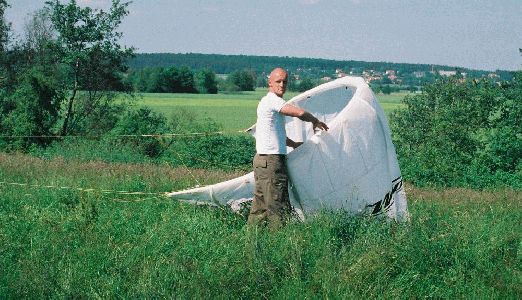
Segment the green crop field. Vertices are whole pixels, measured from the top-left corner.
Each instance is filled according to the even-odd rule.
[[[138,101],[138,105],[146,106],[169,117],[175,112],[182,110],[188,110],[194,112],[198,118],[210,118],[223,126],[223,129],[232,131],[246,129],[255,123],[257,102],[266,94],[267,89],[257,89],[256,91],[227,94],[170,94],[148,93],[142,94]],[[397,93],[389,95],[378,94],[377,97],[385,112],[389,112],[400,107],[402,98],[407,94],[403,93]],[[284,98],[288,100],[299,93],[287,93]]]

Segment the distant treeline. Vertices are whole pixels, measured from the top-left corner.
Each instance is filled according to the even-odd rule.
[[[238,70],[248,70],[258,75],[267,75],[274,67],[283,67],[293,74],[305,77],[318,79],[324,77],[331,77],[341,71],[348,74],[359,75],[366,71],[372,71],[384,73],[388,70],[394,70],[397,75],[402,78],[405,85],[418,85],[434,81],[434,76],[424,76],[420,78],[414,74],[420,72],[428,74],[438,71],[456,71],[460,73],[466,73],[466,77],[475,78],[487,76],[491,71],[479,70],[439,65],[380,62],[369,62],[349,60],[344,61],[312,58],[282,57],[270,56],[230,55],[188,53],[184,54],[164,53],[142,53],[137,55],[128,62],[130,69],[139,69],[155,67],[185,66],[194,70],[205,69],[211,70],[218,74],[228,74]],[[513,72],[498,70],[495,72],[501,80],[510,80]]]
[[[173,66],[169,67],[149,67],[141,69],[130,70],[126,79],[126,84],[132,86],[134,90],[140,92],[163,93],[201,93],[216,94],[218,90],[227,92],[244,91],[254,91],[256,84],[256,77],[254,73],[247,70],[237,70],[230,73],[224,78],[218,78],[214,72],[207,68],[194,71],[188,67],[184,66],[178,67]]]
[[[217,85],[215,73],[207,69],[204,69],[194,72],[189,68],[184,66],[179,68],[175,67],[161,68],[163,67],[153,68],[147,68],[130,71],[126,80],[129,84],[133,86],[135,90],[141,92],[164,93],[209,93],[213,94],[217,93]]]
[[[240,70],[235,70],[225,76],[218,77],[211,69],[206,68],[195,71],[186,66],[177,67],[172,65],[171,67],[148,67],[140,69],[131,69],[128,73],[124,81],[124,86],[132,87],[134,91],[140,92],[159,93],[190,93],[215,94],[219,91],[225,92],[252,91],[257,87],[267,87],[267,80],[266,76],[257,76],[255,72],[246,69]],[[289,81],[288,90],[301,92],[312,88],[320,82],[309,78],[302,78],[297,81],[292,77]]]

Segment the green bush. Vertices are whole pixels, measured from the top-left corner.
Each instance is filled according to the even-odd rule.
[[[457,78],[442,79],[434,84],[424,87],[423,94],[406,96],[404,100],[406,108],[392,113],[390,122],[395,143],[404,177],[418,185],[467,186],[483,188],[506,185],[522,188],[522,112],[522,74],[516,74],[513,81],[498,85],[487,80],[467,81]]]
[[[229,170],[233,169],[249,167],[255,153],[255,145],[254,140],[250,135],[228,134],[219,134],[223,127],[208,117],[199,122],[197,116],[192,110],[182,109],[171,116],[169,124],[173,133],[180,134],[188,134],[185,136],[176,136],[171,138],[170,142],[164,141],[164,145],[168,146],[162,154],[161,161],[167,161],[170,165],[202,168],[209,168]],[[198,135],[192,135],[192,133],[198,133]]]
[[[243,169],[249,168],[255,152],[255,145],[254,140],[251,136],[238,134],[230,135],[220,134],[221,126],[210,119],[198,120],[197,116],[193,111],[181,109],[168,119],[161,114],[154,112],[147,108],[126,111],[109,135],[88,137],[67,137],[55,140],[50,145],[39,147],[33,147],[30,151],[33,155],[49,159],[55,157],[85,161],[99,161],[129,163],[165,163],[172,166],[179,166],[228,170]]]
[[[0,130],[4,136],[31,136],[52,135],[52,130],[58,118],[58,113],[59,101],[61,95],[56,88],[56,83],[50,78],[44,75],[44,71],[40,68],[35,67],[28,70],[20,76],[20,82],[15,88],[13,93],[8,93],[3,90],[0,96]],[[3,138],[0,142],[0,148],[6,150],[26,150],[35,144],[45,144],[49,139],[25,138],[14,137],[9,139]]]
[[[188,167],[207,168],[214,168],[228,170],[240,168],[245,169],[250,167],[255,151],[255,141],[252,136],[244,135],[210,135],[194,138],[189,138],[185,139],[181,142],[174,144],[170,152],[170,156],[175,165],[183,165]]]
[[[161,138],[149,137],[142,135],[158,135],[170,133],[171,129],[167,121],[166,117],[161,114],[154,112],[147,108],[140,108],[136,110],[128,110],[122,117],[111,132],[111,135],[122,136],[126,135],[129,137],[121,137],[121,143],[134,146],[142,153],[150,157],[156,157],[160,155],[163,150],[162,149]]]

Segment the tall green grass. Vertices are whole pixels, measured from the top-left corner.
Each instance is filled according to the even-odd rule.
[[[158,195],[129,195],[102,192],[102,190],[160,192],[182,189],[194,184],[195,179],[206,184],[238,176],[233,172],[175,169],[159,165],[86,162],[58,159],[39,159],[29,156],[0,154],[0,181],[28,183],[41,186],[35,187],[0,184],[0,298],[253,298],[478,298],[519,299],[522,295],[522,193],[508,190],[481,192],[462,189],[439,190],[417,189],[407,185],[412,223],[399,225],[379,219],[347,216],[339,213],[325,212],[303,223],[292,223],[276,233],[246,227],[244,218],[224,210],[190,205],[173,201]],[[43,185],[93,188],[91,192],[72,189],[48,188]]]

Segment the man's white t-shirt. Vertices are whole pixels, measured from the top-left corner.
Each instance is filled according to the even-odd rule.
[[[287,154],[286,144],[285,116],[279,112],[286,103],[283,99],[272,92],[270,92],[261,99],[258,105],[257,110],[256,137],[256,150],[258,154]]]

